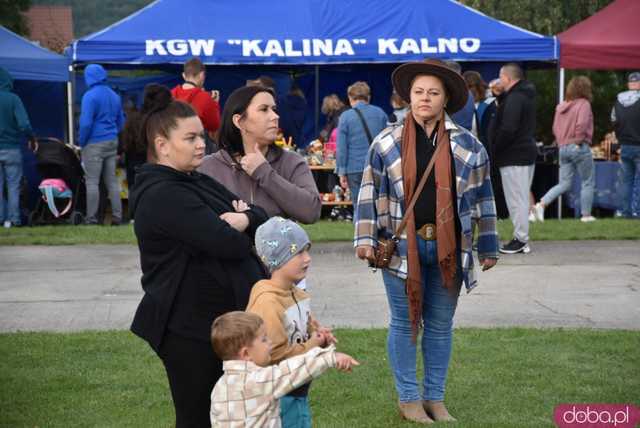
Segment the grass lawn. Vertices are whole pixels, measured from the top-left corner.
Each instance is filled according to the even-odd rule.
[[[560,403],[640,403],[640,334],[631,331],[543,330],[511,328],[507,329],[456,329],[453,357],[449,376],[447,402],[451,412],[459,419],[458,427],[553,427],[553,408]],[[125,331],[66,334],[24,333],[0,335],[0,427],[71,427],[80,426],[113,427],[171,427],[174,416],[167,383],[161,363],[144,342]],[[346,330],[337,331],[341,350],[355,356],[363,364],[354,373],[346,375],[332,371],[314,382],[310,395],[315,427],[391,427],[416,426],[399,420],[396,410],[396,398],[385,352],[386,330]]]
[[[90,226],[55,226],[25,227],[8,229],[0,229],[0,245],[63,245],[86,244],[137,244],[131,225],[118,227]],[[535,223],[531,225],[530,236],[533,241],[556,240],[617,240],[640,239],[640,221],[623,219],[601,219],[595,222],[586,224],[574,219],[548,220],[543,223]],[[339,222],[321,221],[313,225],[304,226],[308,232],[312,242],[349,241],[353,238],[353,227],[351,223]],[[512,237],[512,226],[510,220],[500,220],[497,225],[501,239],[508,240]]]

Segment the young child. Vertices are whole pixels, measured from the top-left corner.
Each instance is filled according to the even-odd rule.
[[[342,371],[350,371],[352,366],[359,365],[357,361],[347,355],[335,352],[334,346],[323,348],[316,347],[301,355],[287,359],[276,365],[270,365],[271,344],[262,319],[257,315],[245,312],[236,311],[227,313],[217,318],[212,325],[211,340],[215,352],[223,361],[224,374],[215,385],[211,398],[211,422],[213,427],[281,427],[279,398],[299,386],[322,374],[330,366]]]
[[[276,364],[288,358],[302,354],[316,347],[334,344],[336,340],[328,328],[324,328],[311,316],[309,295],[295,285],[305,278],[311,261],[309,253],[310,241],[305,231],[293,221],[274,216],[258,228],[255,235],[255,242],[258,255],[271,273],[271,279],[260,281],[253,286],[246,311],[259,315],[264,321],[267,334],[272,343],[271,363]],[[307,384],[291,392],[280,400],[282,425],[286,428],[302,428],[311,427],[311,417],[307,398],[309,385]]]

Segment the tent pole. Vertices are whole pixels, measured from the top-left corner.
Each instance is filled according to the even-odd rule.
[[[70,80],[67,84],[67,131],[68,143],[73,146],[75,145],[74,132],[74,102],[73,96],[74,92],[75,80],[74,66],[70,64],[69,69]]]
[[[317,64],[315,67],[315,132],[314,134],[316,138],[319,134],[319,119],[320,111],[319,88],[319,67]]]
[[[565,69],[558,64],[558,104],[564,101],[565,85]],[[562,194],[558,198],[557,218],[560,219],[562,218]]]

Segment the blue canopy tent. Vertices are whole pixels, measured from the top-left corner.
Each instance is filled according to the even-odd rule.
[[[314,136],[318,126],[318,106],[320,97],[331,92],[344,93],[347,84],[359,79],[368,79],[373,89],[373,102],[386,107],[391,90],[389,75],[395,64],[430,57],[477,63],[514,61],[523,62],[555,62],[559,55],[555,37],[545,37],[494,19],[451,0],[412,0],[401,2],[394,0],[346,0],[338,2],[330,0],[294,0],[271,2],[267,8],[262,0],[247,0],[239,7],[237,0],[157,0],[136,13],[101,31],[73,42],[67,52],[75,64],[94,62],[128,67],[133,66],[164,67],[168,64],[181,64],[193,56],[199,57],[207,64],[219,66],[210,68],[208,83],[222,89],[229,80],[242,84],[244,75],[251,71],[251,79],[260,74],[286,75],[291,74],[303,75],[300,85],[306,93],[315,95],[315,107],[312,102],[307,117],[307,137]]]
[[[0,66],[7,70],[14,79],[14,91],[21,99],[27,111],[35,134],[40,137],[53,137],[64,140],[67,131],[66,86],[69,81],[69,70],[70,60],[64,56],[56,54],[29,41],[0,26]],[[35,167],[35,156],[27,150],[26,143],[23,147],[24,169],[30,191],[29,200],[32,207],[39,194],[37,188],[40,178]]]

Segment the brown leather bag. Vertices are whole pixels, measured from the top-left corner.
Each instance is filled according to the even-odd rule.
[[[422,177],[410,202],[405,211],[402,221],[391,238],[379,238],[377,247],[374,250],[375,260],[370,262],[370,267],[383,269],[388,267],[395,252],[398,243],[408,221],[408,216],[413,210],[418,198],[421,193],[428,178],[434,166],[438,154],[444,144],[438,144]]]

